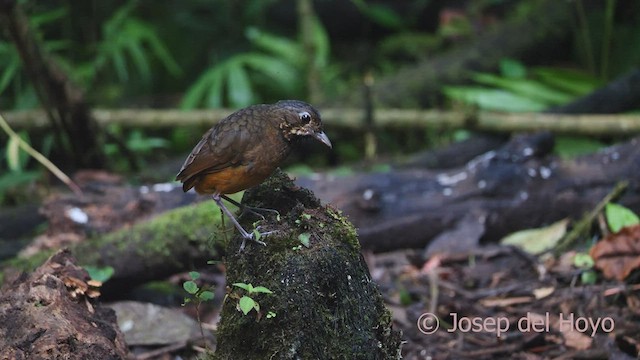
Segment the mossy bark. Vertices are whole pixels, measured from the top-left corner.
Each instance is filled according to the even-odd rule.
[[[266,247],[250,242],[243,252],[238,252],[241,239],[236,238],[228,245],[226,258],[228,295],[224,303],[217,335],[218,343],[215,359],[397,359],[400,353],[400,333],[392,329],[390,312],[385,308],[380,292],[372,281],[362,257],[355,228],[339,212],[329,207],[323,207],[310,191],[297,187],[283,172],[278,172],[265,183],[245,193],[243,201],[247,205],[274,209],[280,212],[280,217],[270,216],[259,223],[261,231],[274,231],[264,239]],[[237,309],[239,298],[247,294],[259,304],[259,311],[253,310],[245,315]],[[274,293],[249,294],[232,284],[238,282],[266,287]],[[301,245],[300,236],[309,238],[309,246]],[[255,224],[245,221],[243,226],[250,227]]]
[[[110,266],[114,268],[114,276],[103,286],[103,295],[110,298],[112,292],[122,292],[146,281],[162,278],[174,273],[191,269],[198,264],[203,265],[209,260],[215,258],[216,254],[212,244],[224,238],[224,234],[220,231],[220,213],[213,201],[205,201],[193,205],[182,207],[168,211],[147,221],[100,236],[91,238],[69,248],[81,265]],[[42,264],[52,252],[42,251],[29,258],[16,258],[4,263],[2,267],[22,270],[30,270]]]

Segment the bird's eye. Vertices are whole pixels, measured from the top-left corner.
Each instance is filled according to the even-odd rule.
[[[304,111],[306,112],[301,112],[298,114],[300,119],[303,123],[307,123],[311,121],[311,116],[308,112]]]

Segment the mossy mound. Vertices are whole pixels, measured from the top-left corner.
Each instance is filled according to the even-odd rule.
[[[362,258],[355,229],[339,212],[329,207],[321,207],[320,203],[308,190],[297,187],[284,173],[279,172],[263,184],[245,193],[243,202],[248,205],[274,209],[279,211],[281,217],[271,216],[259,223],[262,231],[276,231],[264,239],[266,247],[249,242],[244,252],[239,253],[240,239],[236,238],[228,244],[226,260],[228,292],[217,334],[218,345],[214,358],[220,359],[399,359],[400,334],[391,328],[391,317],[375,284],[371,280],[367,267]],[[260,312],[253,310],[245,315],[237,309],[239,298],[248,294],[259,304]],[[273,294],[252,294],[231,285],[237,282],[267,287]],[[253,224],[246,220],[242,225],[251,229]],[[301,239],[309,238],[308,247],[302,244]]]

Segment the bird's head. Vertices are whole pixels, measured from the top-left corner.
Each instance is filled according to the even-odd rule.
[[[283,100],[276,103],[275,107],[284,112],[284,117],[285,121],[280,124],[280,127],[283,132],[283,136],[289,141],[309,136],[317,140],[331,148],[332,144],[327,136],[323,131],[322,122],[318,111],[309,104],[298,100]]]

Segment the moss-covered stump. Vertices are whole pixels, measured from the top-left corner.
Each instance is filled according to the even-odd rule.
[[[229,293],[224,304],[217,334],[218,344],[214,358],[219,359],[398,359],[400,352],[400,333],[392,329],[390,312],[385,308],[381,295],[372,280],[362,257],[355,229],[340,213],[329,207],[323,207],[310,191],[297,187],[283,172],[278,172],[264,184],[245,193],[243,201],[246,205],[279,210],[280,218],[271,215],[259,223],[261,231],[275,231],[264,239],[266,247],[249,242],[243,253],[238,252],[241,240],[236,237],[227,248],[227,281]],[[252,310],[246,315],[238,310],[239,300],[244,295],[249,296],[259,304],[259,311]],[[274,293],[248,293],[232,283],[243,283],[266,287]],[[253,224],[248,219],[242,225],[251,229]],[[301,243],[308,238],[308,247]]]

